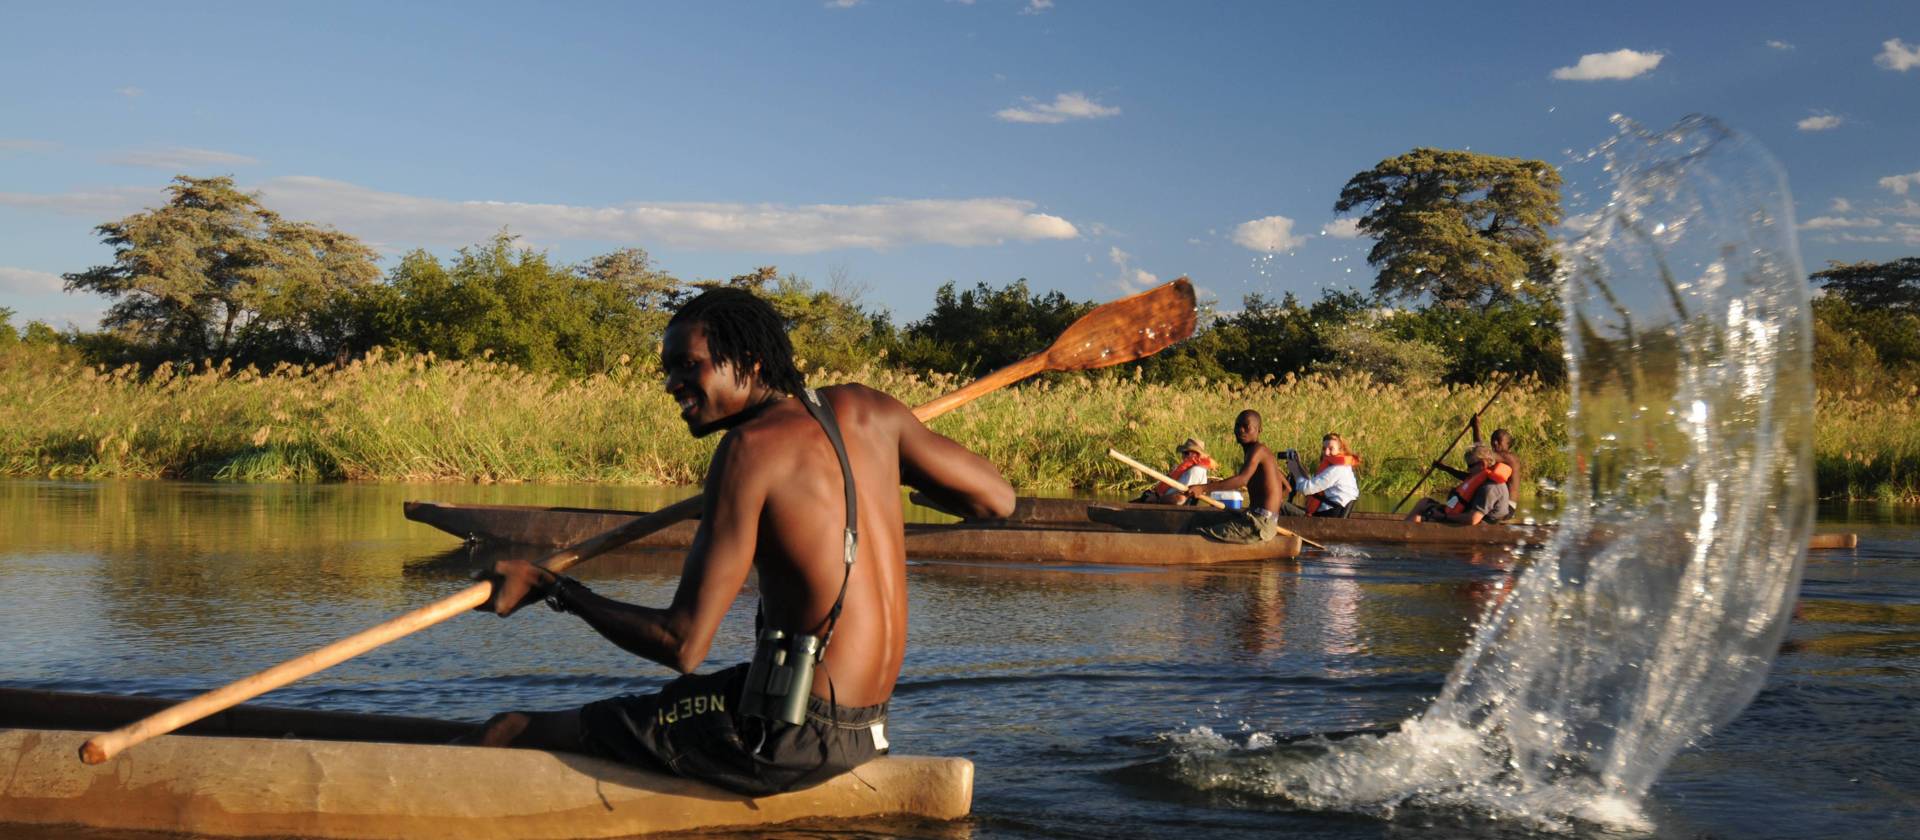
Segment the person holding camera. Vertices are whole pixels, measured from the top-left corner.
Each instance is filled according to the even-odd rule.
[[[700,294],[679,309],[666,327],[661,358],[666,389],[695,437],[725,431],[706,473],[702,518],[670,604],[656,608],[623,603],[522,560],[497,562],[491,611],[503,616],[543,599],[557,611],[573,614],[617,646],[683,674],[655,693],[614,697],[562,712],[506,712],[490,719],[472,738],[480,745],[572,751],[677,774],[755,797],[813,786],[887,751],[886,709],[904,660],[908,623],[901,483],[910,484],[945,507],[978,518],[1004,518],[1014,509],[1014,490],[989,461],[925,427],[906,406],[884,393],[856,384],[809,390],[795,366],[783,319],[768,303],[744,289],[721,287]],[[754,661],[700,675],[718,627],[753,571],[760,591]]]
[[[1338,433],[1329,432],[1323,437],[1321,458],[1314,474],[1308,475],[1300,461],[1296,450],[1286,450],[1283,454],[1295,492],[1306,496],[1304,506],[1297,506],[1288,501],[1282,508],[1281,513],[1296,516],[1344,517],[1359,495],[1356,470],[1361,462],[1359,456],[1348,449],[1344,440]]]

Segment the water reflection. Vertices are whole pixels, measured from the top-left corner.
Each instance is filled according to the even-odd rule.
[[[902,751],[969,756],[979,765],[975,827],[989,837],[1114,836],[1156,825],[1223,838],[1306,832],[1339,837],[1379,837],[1383,824],[1309,814],[1232,811],[1213,798],[1148,795],[1170,786],[1165,775],[1130,781],[1111,774],[1167,754],[1166,736],[1204,728],[1235,740],[1387,727],[1426,705],[1466,640],[1471,621],[1504,596],[1530,556],[1501,549],[1417,550],[1365,545],[1307,554],[1291,562],[1177,570],[914,562],[910,571],[911,641],[893,721]],[[218,486],[166,483],[0,482],[0,685],[183,696],[251,673],[459,589],[494,556],[399,515],[407,499],[650,509],[685,491],[625,488],[330,486]],[[1909,710],[1918,677],[1910,637],[1920,632],[1914,532],[1863,527],[1860,551],[1816,553],[1809,563],[1807,596],[1781,666],[1781,686],[1761,695],[1748,736],[1738,727],[1714,743],[1739,754],[1735,769],[1778,768],[1773,784],[1817,784],[1778,755],[1865,753],[1884,784],[1920,784],[1904,756],[1919,739]],[[555,708],[665,683],[667,671],[614,648],[570,617],[532,609],[510,619],[465,615],[264,697],[272,704],[474,720],[503,708]],[[672,552],[617,552],[576,568],[596,590],[639,603],[664,603],[677,580],[680,558]],[[1734,837],[1768,833],[1719,830],[1757,812],[1794,827],[1781,809],[1816,808],[1803,798],[1756,810],[1748,803],[1693,816],[1702,832]],[[727,616],[710,663],[732,663],[748,654],[752,591]],[[1688,798],[1730,771],[1704,763],[1671,775],[1686,808],[1714,799]],[[1874,721],[1871,739],[1830,728],[1801,740],[1805,719]],[[874,835],[925,835],[919,826],[884,823]]]

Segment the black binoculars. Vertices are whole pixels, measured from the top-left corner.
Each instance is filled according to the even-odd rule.
[[[741,715],[799,725],[804,723],[814,675],[815,664],[821,650],[821,638],[811,635],[789,635],[782,631],[768,628],[761,631],[748,672],[740,704]]]

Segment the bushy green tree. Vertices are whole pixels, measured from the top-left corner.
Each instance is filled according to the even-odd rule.
[[[934,307],[926,317],[907,326],[893,356],[909,369],[982,375],[1044,349],[1078,318],[1095,307],[1093,303],[1077,302],[1056,291],[1033,295],[1024,277],[998,290],[980,282],[974,289],[956,292],[953,282],[944,283],[936,292]]]
[[[15,310],[5,307],[0,307],[0,348],[8,347],[17,343],[19,338],[11,323],[11,318],[16,314]]]
[[[169,203],[95,228],[114,251],[113,263],[64,275],[67,290],[96,292],[114,300],[102,323],[150,360],[228,359],[256,364],[324,358],[333,354],[330,337],[316,327],[315,315],[379,276],[373,251],[346,233],[285,219],[261,205],[256,196],[238,191],[230,177],[202,178],[178,176],[168,190]]]
[[[583,275],[568,267],[554,264],[545,253],[517,246],[513,235],[503,230],[486,242],[462,248],[448,266],[425,250],[407,253],[390,274],[385,289],[368,295],[367,336],[405,351],[431,353],[447,359],[473,358],[490,352],[494,357],[531,370],[583,374],[609,368],[622,355],[650,354],[659,339],[655,320],[641,307],[631,284]]]
[[[1377,240],[1367,259],[1379,272],[1373,289],[1382,299],[1411,299],[1426,295],[1441,303],[1473,305],[1524,298],[1549,299],[1557,261],[1548,229],[1560,222],[1560,174],[1544,161],[1502,157],[1463,151],[1417,148],[1353,176],[1343,188],[1334,209],[1342,213],[1363,209],[1358,228]]]
[[[1444,376],[1448,381],[1462,383],[1485,381],[1496,374],[1538,378],[1547,383],[1560,383],[1566,378],[1560,331],[1561,314],[1558,306],[1545,301],[1512,300],[1479,307],[1436,305],[1415,311],[1397,313],[1382,326],[1401,339],[1421,341],[1440,349],[1445,358]]]
[[[1363,374],[1378,382],[1392,384],[1428,383],[1439,379],[1447,367],[1447,360],[1440,348],[1419,339],[1398,337],[1389,332],[1359,322],[1334,328],[1325,339],[1330,359],[1317,369],[1337,376]]]

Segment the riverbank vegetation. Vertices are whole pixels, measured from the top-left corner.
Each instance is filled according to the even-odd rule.
[[[796,352],[815,382],[861,380],[915,404],[1041,348],[1095,303],[1031,290],[1027,282],[939,287],[927,316],[898,326],[841,276],[822,286],[766,266],[723,280],[684,280],[663,272],[641,248],[625,248],[570,266],[521,245],[506,231],[445,258],[416,249],[382,275],[370,250],[345,234],[281,218],[225,179],[179,177],[167,205],[98,226],[114,261],[65,276],[69,288],[106,294],[114,302],[99,330],[58,332],[37,321],[17,331],[0,308],[0,475],[166,477],[233,480],[416,480],[686,483],[698,480],[713,442],[689,439],[657,383],[657,344],[669,312],[702,289],[730,284],[767,296],[789,319]],[[1560,218],[1558,173],[1543,163],[1419,148],[1353,177],[1335,206],[1377,243],[1368,259],[1380,272],[1371,290],[1328,290],[1316,301],[1248,295],[1237,303],[1204,301],[1196,336],[1154,357],[1094,374],[1058,375],[992,396],[936,425],[997,462],[1024,491],[1125,490],[1139,481],[1102,455],[1110,445],[1154,462],[1177,440],[1199,436],[1225,464],[1237,463],[1229,429],[1240,408],[1262,411],[1273,447],[1312,450],[1322,432],[1339,431],[1366,457],[1363,491],[1396,499],[1499,382],[1514,382],[1483,424],[1513,430],[1532,474],[1550,490],[1565,478],[1565,378],[1550,228]],[[1810,278],[1826,288],[1814,307],[1819,419],[1815,475],[1822,496],[1920,501],[1920,257],[1885,263],[1837,263]]]
[[[342,366],[283,367],[264,373],[229,366],[101,370],[60,348],[19,345],[0,354],[0,473],[68,478],[159,477],[226,480],[531,481],[673,484],[698,482],[714,441],[690,438],[652,368],[629,361],[584,377],[532,372],[492,359],[457,361],[378,352]],[[1435,451],[1492,392],[1491,385],[1385,384],[1362,375],[1153,382],[1135,370],[1060,376],[992,395],[936,422],[935,427],[995,461],[1024,492],[1127,491],[1141,482],[1103,454],[1110,445],[1149,461],[1170,460],[1172,443],[1199,436],[1225,465],[1238,462],[1230,431],[1234,413],[1249,406],[1265,414],[1270,446],[1311,450],[1323,432],[1340,431],[1367,460],[1361,473],[1364,494],[1389,506],[1416,481]],[[1815,480],[1826,497],[1920,499],[1920,412],[1914,391],[1892,400],[1877,394],[1822,391]],[[1515,433],[1532,476],[1550,490],[1567,475],[1564,388],[1527,380],[1509,388],[1485,417]],[[814,370],[814,382],[861,381],[915,404],[946,392],[965,381],[955,374],[917,374],[871,364],[850,374]]]

